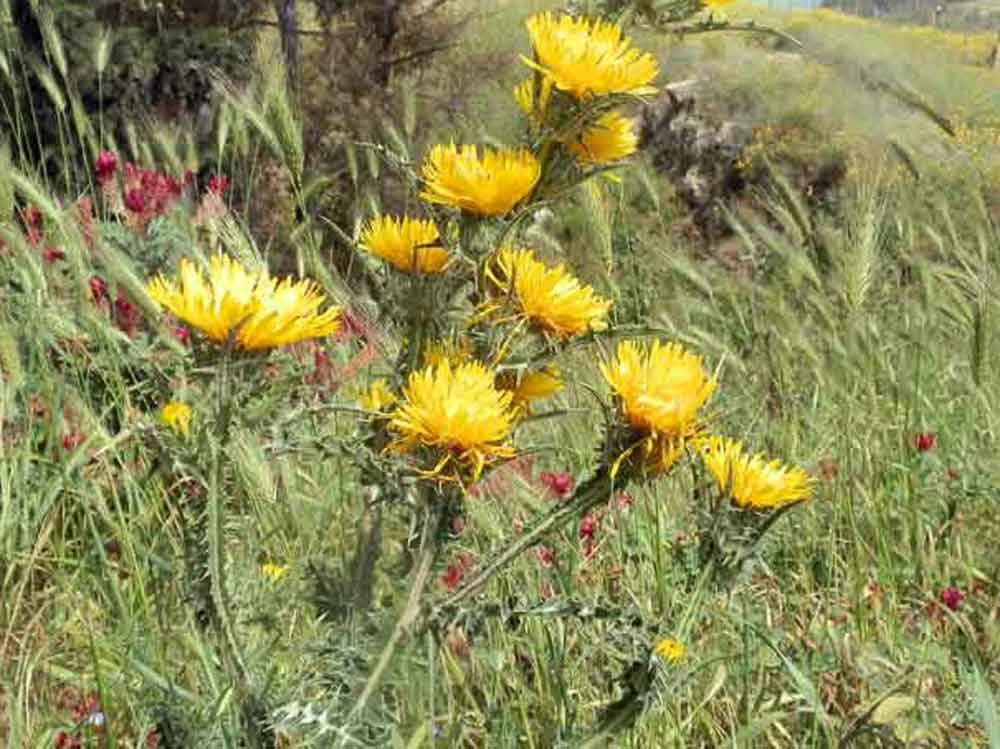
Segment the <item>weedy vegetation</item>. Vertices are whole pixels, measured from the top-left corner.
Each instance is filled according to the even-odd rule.
[[[1000,465],[997,460],[1000,266],[1000,84],[995,33],[889,24],[828,11],[782,13],[717,1],[399,2],[390,19],[369,3],[284,3],[205,7],[13,2],[0,9],[0,666],[0,743],[12,747],[1000,747]],[[163,33],[164,60],[129,66],[151,30]],[[164,102],[136,71],[176,84],[177,102]]]

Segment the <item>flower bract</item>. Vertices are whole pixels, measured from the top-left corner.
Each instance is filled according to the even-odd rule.
[[[188,259],[180,260],[179,279],[175,282],[167,281],[161,276],[152,280],[147,287],[151,298],[182,321],[199,330],[215,343],[224,344],[233,336],[236,347],[249,351],[269,349],[336,333],[340,326],[340,309],[332,306],[323,312],[318,311],[326,299],[313,283],[305,280],[273,279],[265,270],[249,271],[231,258],[221,254],[212,257],[204,271]]]
[[[482,153],[473,145],[450,145],[435,145],[426,158],[422,168],[424,187],[421,198],[429,202],[451,206],[477,216],[498,217],[508,213],[533,190],[540,176],[540,164],[533,154],[525,149],[482,149]]]
[[[536,258],[531,250],[503,247],[496,255],[489,270],[490,277],[500,290],[508,295],[520,314],[545,332],[560,338],[566,338],[606,328],[606,318],[611,302],[598,296],[590,286],[581,283],[561,264],[550,268]]]
[[[546,11],[531,17],[526,23],[535,56],[534,62],[525,58],[526,62],[552,81],[555,87],[578,99],[615,94],[646,94],[656,92],[651,85],[658,73],[657,63],[652,55],[632,48],[630,39],[624,37],[620,28],[612,23],[567,15],[556,16]]]
[[[433,221],[406,217],[378,216],[367,223],[361,233],[359,244],[369,253],[388,262],[401,271],[427,274],[438,273],[444,269],[449,259],[448,251],[437,245],[439,238],[439,232]]]
[[[812,492],[812,483],[803,469],[787,467],[777,460],[768,460],[762,455],[747,455],[739,442],[719,437],[710,437],[699,440],[698,447],[705,466],[715,479],[721,491],[730,498],[733,504],[742,509],[762,510],[778,508],[808,499]]]
[[[493,373],[476,360],[455,365],[446,359],[437,364],[412,373],[403,391],[401,400],[391,418],[390,428],[397,436],[392,448],[398,452],[413,452],[420,448],[428,448],[434,455],[434,467],[421,472],[430,477],[445,478],[444,472],[450,467],[466,469],[473,480],[477,479],[486,465],[497,459],[514,457],[514,450],[507,442],[517,414],[512,405],[512,395],[495,387]]]

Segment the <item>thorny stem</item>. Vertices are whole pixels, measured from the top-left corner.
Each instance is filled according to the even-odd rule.
[[[224,527],[224,503],[223,490],[225,450],[228,444],[233,403],[233,395],[231,381],[232,352],[235,335],[234,331],[222,353],[217,374],[217,429],[218,443],[212,445],[210,480],[206,511],[207,515],[206,531],[209,556],[209,582],[214,614],[214,623],[223,643],[225,656],[235,670],[237,688],[243,699],[244,717],[252,721],[257,721],[259,710],[252,689],[252,678],[248,667],[242,656],[242,649],[236,635],[225,578]],[[261,746],[261,736],[256,730],[247,735],[252,746]]]
[[[372,696],[382,683],[403,640],[409,633],[421,610],[421,603],[427,585],[431,578],[431,571],[439,550],[438,537],[445,506],[441,497],[434,497],[427,508],[422,532],[415,573],[405,606],[394,627],[393,631],[363,689],[347,716],[341,730],[346,731],[364,712]],[[349,740],[345,732],[342,737],[342,746]]]
[[[602,466],[588,481],[581,485],[570,500],[554,508],[537,521],[534,526],[515,539],[484,568],[452,594],[432,607],[426,615],[425,623],[436,621],[466,599],[478,592],[492,578],[505,568],[525,550],[535,544],[544,536],[570,518],[581,514],[606,501],[613,491],[628,480],[621,474],[612,480],[607,466]]]

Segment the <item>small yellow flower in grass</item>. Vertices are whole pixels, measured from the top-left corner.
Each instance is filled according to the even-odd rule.
[[[358,404],[365,410],[376,412],[384,410],[396,401],[396,397],[389,388],[388,381],[384,378],[378,378],[371,385],[358,399]]]
[[[590,286],[583,284],[570,274],[562,264],[552,268],[537,260],[530,249],[515,249],[504,246],[491,262],[488,272],[491,279],[504,292],[509,293],[522,315],[542,330],[560,338],[568,338],[591,331],[606,329],[606,318],[611,302],[598,296]]]
[[[536,60],[523,59],[526,63],[551,79],[555,87],[578,99],[615,94],[648,94],[657,91],[651,85],[658,73],[657,62],[651,54],[641,52],[631,47],[631,40],[623,36],[619,26],[606,22],[563,15],[557,17],[547,11],[531,17],[526,24]]]
[[[635,153],[638,147],[638,138],[633,121],[617,112],[609,112],[602,116],[596,124],[585,130],[576,141],[569,143],[569,147],[582,166],[597,166],[609,164],[619,161]]]
[[[702,359],[675,343],[653,342],[651,347],[625,340],[618,345],[616,359],[600,366],[603,376],[619,397],[622,413],[627,423],[643,437],[638,444],[647,472],[656,474],[667,471],[683,452],[685,442],[697,433],[699,412],[714,391],[717,382],[704,371]]]
[[[813,482],[801,468],[789,468],[777,460],[768,460],[762,455],[749,455],[744,452],[741,444],[733,440],[719,437],[708,437],[698,441],[697,447],[708,470],[714,477],[720,489],[738,508],[755,510],[774,509],[809,499],[812,494]]]
[[[475,145],[435,145],[426,158],[422,168],[422,176],[425,186],[420,198],[429,202],[451,206],[473,215],[494,217],[506,215],[514,206],[531,193],[540,177],[540,164],[533,154],[525,149],[512,149],[494,150],[483,147],[481,156]]]
[[[187,259],[180,260],[180,275],[178,282],[168,282],[162,277],[155,278],[147,286],[153,300],[167,309],[180,320],[200,330],[212,341],[224,345],[235,330],[235,343],[238,348],[250,351],[274,348],[335,333],[340,328],[339,309],[335,307],[319,312],[325,298],[311,281],[271,278],[266,270],[249,272],[233,259],[220,254],[211,258],[205,272]]]
[[[668,663],[674,665],[678,664],[684,657],[685,653],[685,648],[683,644],[675,639],[666,638],[659,641],[654,648],[655,654]]]
[[[439,273],[444,269],[449,259],[448,252],[438,245],[439,232],[433,221],[406,217],[380,216],[369,221],[362,231],[359,244],[369,253],[388,262],[401,271],[428,274]]]
[[[285,565],[280,565],[270,562],[261,565],[260,570],[261,574],[273,582],[277,582],[287,573],[288,567]]]
[[[703,4],[706,8],[713,9],[717,9],[731,4],[735,0],[702,0]]]
[[[190,426],[193,413],[191,408],[187,405],[183,403],[172,401],[163,406],[159,415],[160,422],[178,434],[186,437],[190,436]]]
[[[493,374],[477,361],[455,364],[446,359],[437,364],[412,373],[402,395],[402,399],[391,418],[390,429],[398,435],[392,446],[396,452],[412,452],[422,447],[436,452],[434,467],[422,471],[427,477],[441,477],[450,464],[468,469],[472,479],[477,480],[485,466],[494,460],[513,457],[514,451],[507,441],[518,413],[512,406],[512,395],[495,387]]]

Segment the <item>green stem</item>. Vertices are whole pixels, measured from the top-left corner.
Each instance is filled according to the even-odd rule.
[[[405,605],[383,650],[362,691],[347,716],[342,731],[348,729],[364,712],[372,696],[381,685],[402,643],[419,616],[423,596],[431,577],[431,572],[439,550],[438,537],[445,506],[440,497],[435,497],[427,508],[423,526],[415,573]],[[342,743],[346,745],[348,737],[345,733],[342,737]]]
[[[427,616],[427,621],[434,621],[480,590],[492,578],[507,566],[525,550],[534,545],[546,535],[572,517],[576,517],[607,500],[615,488],[627,482],[621,474],[615,479],[611,478],[607,467],[600,467],[593,477],[579,487],[571,499],[551,510],[534,524],[529,530],[516,538],[484,568],[452,594],[432,607]]]

